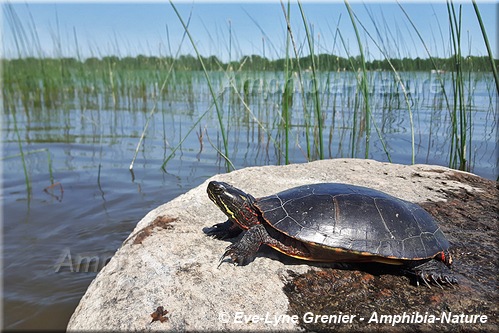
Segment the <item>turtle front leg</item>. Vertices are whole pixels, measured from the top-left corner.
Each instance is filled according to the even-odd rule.
[[[220,260],[219,267],[226,257],[230,257],[232,262],[238,265],[243,265],[250,261],[255,257],[262,243],[268,245],[276,249],[281,252],[286,254],[305,258],[309,256],[310,254],[291,246],[285,244],[276,239],[272,238],[262,224],[257,224],[249,229],[239,241],[228,246],[225,251]]]
[[[225,222],[216,224],[211,227],[207,227],[203,228],[203,232],[208,236],[212,236],[217,239],[228,239],[233,238],[239,235],[243,230],[235,223],[229,220]]]

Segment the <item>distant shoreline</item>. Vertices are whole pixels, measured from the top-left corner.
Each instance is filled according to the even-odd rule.
[[[92,57],[85,59],[69,58],[65,57],[59,58],[43,58],[31,57],[12,59],[2,59],[2,66],[10,66],[27,65],[34,62],[47,65],[57,63],[69,66],[74,65],[96,68],[112,64],[124,69],[151,69],[158,70],[163,66],[168,67],[172,66],[175,71],[192,71],[203,70],[199,59],[192,55],[182,55],[177,58],[139,55],[135,57],[122,57],[114,56]],[[367,71],[393,71],[392,65],[398,71],[431,71],[442,72],[455,70],[456,57],[446,58],[416,58],[390,59],[366,61],[365,66]],[[200,57],[208,71],[280,71],[284,69],[286,60],[285,58],[273,60],[256,55],[242,57],[239,61],[233,61],[229,63],[222,62],[216,56]],[[360,56],[347,58],[326,54],[314,55],[315,66],[318,71],[357,71],[362,65]],[[489,58],[485,56],[470,56],[461,58],[461,70],[473,72],[491,72]],[[311,56],[297,58],[290,58],[291,62],[299,63],[302,70],[307,70],[312,67]],[[499,68],[499,59],[494,59],[495,65]],[[299,71],[298,67],[293,69]]]

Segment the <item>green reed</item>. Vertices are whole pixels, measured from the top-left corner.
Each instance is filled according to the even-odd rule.
[[[466,152],[468,140],[471,140],[471,134],[469,137],[467,132],[468,126],[468,120],[467,113],[472,111],[466,108],[464,88],[465,89],[464,75],[462,65],[463,57],[461,47],[461,31],[462,33],[461,19],[462,11],[460,5],[459,12],[459,17],[456,17],[456,11],[453,3],[447,2],[447,7],[448,11],[453,51],[455,62],[454,72],[452,72],[453,92],[453,106],[451,115],[452,123],[452,131],[450,157],[450,165],[461,170],[468,170]]]
[[[223,112],[219,105],[217,96],[215,92],[209,76],[208,71],[204,63],[203,58],[197,48],[193,38],[192,37],[187,26],[171,0],[170,3],[177,16],[183,27],[191,43],[199,61],[202,67],[203,72],[205,76],[213,101],[217,114],[220,131],[222,138],[222,142],[224,151],[223,158],[227,161],[226,165],[227,171],[230,171],[232,163],[229,163],[230,161],[228,146],[228,141],[223,120]]]
[[[175,58],[169,63],[165,63],[165,65],[168,69],[166,75],[164,78],[157,76],[153,79],[157,82],[162,82],[161,86],[158,91],[154,90],[154,104],[149,113],[134,154],[129,169],[132,173],[132,177],[134,177],[133,170],[133,166],[141,145],[143,141],[150,122],[153,118],[154,115],[157,110],[158,101],[164,96],[164,93],[167,89],[167,85],[170,81],[171,77],[175,77],[174,67],[176,58]],[[161,169],[166,172],[166,165],[171,158],[175,155],[176,150],[180,148],[185,137],[171,152],[164,160]],[[147,79],[144,79],[141,83],[142,99],[145,106],[147,98]],[[165,122],[164,111],[163,114],[163,137],[166,144]],[[179,44],[176,55],[178,56],[185,37],[185,33]],[[168,45],[170,45],[169,39],[168,28],[167,29],[167,33]],[[197,124],[195,124],[188,133],[189,134]],[[199,121],[203,118],[201,117],[198,121]]]
[[[390,57],[387,51],[388,47],[385,45],[380,45],[373,37],[369,31],[360,20],[357,19],[360,25],[363,29],[365,33],[382,54],[388,64],[395,81],[395,82],[397,88],[396,93],[399,87],[403,93],[405,105],[407,109],[410,123],[411,141],[411,163],[415,164],[415,135],[413,115],[412,106],[411,107],[412,102],[406,86],[402,80],[398,70],[397,70]],[[391,163],[391,157],[381,131],[373,118],[372,122],[387,158]],[[370,12],[369,16],[372,22],[376,23]],[[375,29],[380,37],[380,34],[378,28],[375,23]],[[395,95],[390,94],[389,98],[392,99]],[[389,43],[381,38],[382,43]],[[390,91],[393,91],[392,86]],[[391,105],[390,101],[388,105]],[[372,118],[372,112],[370,117]],[[398,107],[400,107],[399,103]]]
[[[290,164],[289,156],[289,152],[290,148],[289,143],[290,133],[291,111],[293,103],[293,94],[292,71],[292,65],[290,57],[290,34],[289,31],[286,35],[285,57],[284,70],[284,92],[282,100],[282,122],[284,130],[285,142],[285,164]],[[286,15],[289,18],[291,9],[290,2],[288,1]]]
[[[370,134],[371,112],[370,108],[369,91],[365,57],[364,55],[363,46],[361,41],[359,32],[357,28],[356,21],[352,10],[347,0],[345,0],[345,4],[351,20],[356,36],[360,54],[360,63],[362,70],[362,75],[359,80],[360,90],[361,95],[362,93],[364,104],[364,109],[365,113],[364,117],[365,121],[365,158],[369,158]]]
[[[416,32],[424,47],[432,63],[442,90],[445,101],[446,107],[450,115],[451,123],[449,154],[449,166],[461,170],[470,170],[469,160],[471,155],[471,145],[473,126],[471,107],[467,107],[467,103],[465,99],[464,62],[461,46],[462,31],[461,18],[462,9],[461,5],[457,16],[453,2],[448,1],[447,6],[449,29],[451,33],[450,40],[452,51],[451,61],[452,89],[452,95],[450,97],[439,72],[440,68],[431,54],[422,37],[407,13],[400,4],[398,4]],[[479,18],[479,11],[475,4],[475,10]],[[471,67],[467,66],[470,76],[471,72]],[[485,33],[483,38],[487,40]],[[492,59],[492,67],[496,67],[494,65]],[[496,85],[498,81],[495,75]],[[452,104],[450,98],[452,96]]]
[[[31,183],[29,177],[25,155],[25,152],[23,146],[23,142],[20,135],[18,125],[17,126],[16,108],[12,106],[12,112],[14,127],[14,131],[16,135],[18,145],[22,164],[26,187],[26,192],[28,196],[28,202],[31,195]]]
[[[499,94],[499,78],[496,65],[494,60],[493,55],[484,25],[482,20],[481,15],[475,0],[472,0],[472,2],[477,19],[479,23],[484,41],[487,49],[489,62],[490,62],[492,72],[494,76],[497,93]]]
[[[309,49],[311,62],[313,91],[312,92],[314,99],[314,103],[316,115],[316,125],[318,133],[317,135],[317,139],[319,147],[319,159],[324,159],[323,138],[322,130],[323,128],[323,118],[321,108],[321,104],[319,98],[319,89],[318,84],[317,71],[315,61],[314,43],[313,38],[310,33],[306,17],[302,6],[300,1],[298,1],[299,8],[306,34],[307,42]]]
[[[236,135],[233,126],[255,126],[259,140],[265,140],[267,152],[273,149],[277,163],[293,163],[292,150],[306,144],[305,160],[327,158],[324,147],[329,125],[329,158],[336,155],[331,150],[333,143],[339,146],[337,156],[356,156],[364,143],[364,157],[368,158],[372,152],[374,140],[378,139],[389,161],[391,161],[389,143],[385,141],[386,131],[385,118],[395,117],[397,112],[408,113],[412,148],[411,163],[415,163],[415,125],[413,115],[417,119],[418,106],[413,107],[400,73],[413,64],[394,59],[385,45],[377,45],[374,38],[358,19],[349,4],[345,1],[360,51],[360,58],[351,57],[340,30],[334,30],[349,57],[343,58],[320,53],[320,39],[315,40],[311,25],[300,2],[298,6],[306,37],[299,41],[290,21],[291,3],[286,6],[282,3],[287,32],[282,51],[283,59],[272,61],[263,57],[246,57],[238,61],[233,59],[234,39],[232,21],[229,25],[229,62],[225,65],[215,57],[204,58],[198,51],[186,23],[172,5],[197,56],[180,56],[171,54],[165,57],[126,57],[108,56],[97,58],[81,59],[77,50],[77,59],[59,57],[55,59],[22,57],[4,62],[4,96],[9,95],[13,104],[18,100],[25,110],[48,112],[53,108],[62,107],[76,99],[82,109],[111,109],[117,112],[123,108],[142,111],[146,120],[131,166],[141,145],[158,106],[167,101],[180,99],[187,102],[192,111],[199,98],[196,94],[196,72],[200,72],[208,86],[210,98],[205,110],[195,117],[189,130],[183,129],[177,146],[171,147],[164,129],[165,155],[162,169],[210,114],[214,114],[218,123],[219,146],[210,142],[224,160],[228,171],[235,168],[230,160],[237,154],[229,152],[229,139]],[[443,93],[444,109],[448,109],[451,120],[449,139],[449,167],[469,169],[472,157],[473,114],[471,110],[471,89],[465,89],[472,84],[471,68],[484,69],[475,59],[464,62],[460,42],[463,29],[460,19],[453,5],[448,4],[449,20],[452,30],[453,55],[447,59],[438,59],[430,54],[423,39],[401,6],[428,53],[431,68],[438,70],[443,63],[453,74],[453,92],[446,90],[443,77],[436,72]],[[393,78],[391,86],[402,90],[405,106],[399,102],[397,93],[391,93],[382,99],[382,120],[375,117],[378,106],[370,91],[375,88],[375,71],[379,69],[389,72]],[[262,80],[263,92],[272,84],[261,70],[282,74],[283,90],[276,96],[256,96],[249,83],[238,85],[235,79]],[[385,59],[377,64],[366,59],[361,37],[362,29],[382,52]],[[334,78],[344,81],[352,80],[353,91],[339,93],[328,91]],[[29,45],[27,36],[36,36],[35,32],[30,33],[18,26],[19,55],[26,54],[21,49]],[[279,49],[262,38],[263,53],[267,43],[278,56]],[[306,92],[305,81],[309,76],[312,89],[311,93]],[[169,110],[162,110],[164,128],[168,125],[166,117]],[[212,72],[221,70],[228,84]],[[309,49],[307,56],[302,56],[302,46]],[[348,68],[350,72],[334,72],[341,68]],[[319,86],[321,83],[327,85],[324,94]],[[295,100],[298,95],[303,99],[301,106]],[[76,46],[79,50],[76,31],[73,31]],[[491,52],[488,59],[494,68]],[[239,125],[238,112],[243,118]],[[26,170],[26,180],[29,184],[29,176]],[[231,92],[227,98],[227,86]],[[371,134],[374,128],[377,138]],[[217,83],[221,88],[217,94]],[[294,94],[295,89],[302,94]],[[168,146],[170,154],[165,154]],[[325,74],[325,83],[321,81]]]
[[[299,54],[297,44],[295,40],[289,17],[290,13],[290,8],[288,5],[288,12],[286,10],[282,1],[281,0],[281,5],[287,26],[287,35],[291,43],[295,57],[295,61],[297,69],[296,73],[298,77],[298,81],[302,98],[305,98],[306,94],[304,85],[303,72],[301,67]],[[303,102],[304,125],[305,131],[306,155],[308,160],[312,159],[311,158],[311,148],[309,134],[310,119],[310,115],[307,108],[307,103]],[[290,125],[285,125],[288,127]]]

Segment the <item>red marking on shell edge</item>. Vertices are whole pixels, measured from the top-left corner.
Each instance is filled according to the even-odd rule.
[[[449,255],[451,254],[447,255],[446,255],[445,251],[442,251],[440,254],[440,260],[446,264],[449,265],[453,264],[452,263],[452,257]]]

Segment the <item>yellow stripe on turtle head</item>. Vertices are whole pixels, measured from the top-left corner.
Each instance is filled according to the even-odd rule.
[[[222,201],[221,202],[222,206],[223,204],[224,210],[224,211],[230,215],[235,221],[236,219],[236,217],[234,212]]]

